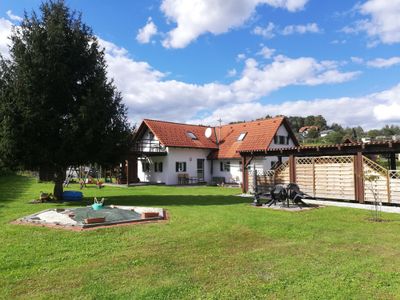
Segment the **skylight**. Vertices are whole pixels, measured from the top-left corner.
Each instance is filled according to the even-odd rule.
[[[248,132],[242,132],[237,139],[239,141],[243,141],[247,133]]]
[[[187,136],[193,140],[197,140],[198,139],[196,135],[195,134],[191,132],[187,132]]]

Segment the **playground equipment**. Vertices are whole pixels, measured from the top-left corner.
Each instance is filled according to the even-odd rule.
[[[68,187],[70,183],[73,178],[77,178],[78,181],[80,185],[80,189],[82,189],[89,183],[93,183],[95,177],[96,178],[96,182],[95,182],[98,188],[102,188],[102,183],[99,177],[101,176],[101,166],[99,171],[95,166],[91,165],[88,166],[78,166],[80,167],[73,166],[69,167],[67,171],[67,175],[65,180],[64,183],[64,187]]]

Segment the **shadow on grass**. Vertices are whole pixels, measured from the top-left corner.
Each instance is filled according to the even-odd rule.
[[[115,205],[138,206],[158,206],[162,207],[167,206],[201,206],[224,205],[231,205],[245,203],[251,203],[253,199],[249,198],[231,196],[217,195],[196,195],[192,196],[188,195],[133,195],[129,196],[114,196],[106,197],[105,205],[109,205],[113,204]],[[63,205],[87,205],[93,203],[93,198],[86,197],[82,202],[71,202],[63,203]]]
[[[6,203],[17,200],[25,192],[31,187],[34,182],[32,178],[25,176],[18,175],[14,174],[15,175],[0,176],[0,208],[4,207]]]

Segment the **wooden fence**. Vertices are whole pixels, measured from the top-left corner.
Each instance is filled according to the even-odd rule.
[[[325,157],[297,157],[293,160],[294,164],[294,174],[293,181],[299,185],[301,190],[311,196],[318,198],[349,200],[357,200],[356,192],[357,192],[356,156],[327,156]],[[374,201],[374,195],[373,191],[377,192],[380,201],[384,203],[393,203],[400,204],[400,170],[388,170],[379,165],[366,157],[362,157],[362,175],[361,182],[364,193],[364,200],[368,202]],[[249,192],[254,191],[254,180],[256,179],[258,192],[268,193],[275,184],[286,184],[290,183],[290,162],[287,161],[274,170],[263,171],[259,170],[249,172]]]

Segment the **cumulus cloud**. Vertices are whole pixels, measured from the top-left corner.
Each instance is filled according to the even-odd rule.
[[[23,20],[23,18],[19,16],[13,14],[11,10],[9,10],[6,12],[7,16],[11,19],[10,20],[19,22]]]
[[[167,37],[163,42],[164,47],[169,48],[184,48],[200,36],[206,33],[211,33],[215,35],[221,34],[244,24],[252,15],[258,5],[266,4],[276,8],[281,8],[293,12],[303,9],[308,0],[196,0],[192,1],[182,0],[163,0],[161,6],[161,10],[170,22],[176,23],[176,27],[167,33]]]
[[[150,42],[152,37],[157,34],[157,27],[152,20],[152,19],[153,18],[149,17],[145,26],[144,27],[139,29],[137,34],[136,39],[139,43],[145,44]]]
[[[365,32],[373,41],[368,44],[371,47],[376,46],[377,43],[381,42],[385,44],[392,44],[400,42],[400,24],[399,20],[400,14],[400,0],[367,0],[367,1],[356,6],[356,10],[362,15],[368,18],[356,21],[353,25],[344,27],[342,31],[346,33],[354,33]]]
[[[289,25],[285,27],[282,31],[282,34],[285,35],[289,35],[297,33],[299,34],[312,33],[319,33],[322,31],[321,30],[316,23],[307,23],[309,24],[301,25]]]
[[[376,68],[388,68],[392,66],[400,64],[400,57],[391,57],[391,58],[384,59],[386,58],[377,58],[373,60],[368,61],[367,64],[368,66]]]
[[[256,26],[252,31],[253,34],[259,35],[267,39],[270,39],[276,36],[277,34],[282,35],[304,34],[309,33],[321,33],[322,29],[315,23],[302,24],[294,25],[288,25],[281,29],[273,23],[269,22],[266,27]]]
[[[11,33],[12,25],[13,25],[9,20],[2,18],[0,18],[0,54],[8,59],[9,55],[9,50],[8,46],[10,43],[9,37]]]
[[[275,27],[274,23],[270,22],[269,22],[266,27],[257,26],[252,30],[253,34],[261,36],[267,39],[270,39],[274,37],[275,36],[274,29],[275,31]]]
[[[259,102],[251,102],[225,106],[217,109],[207,118],[193,120],[197,123],[214,124],[220,117],[226,122],[241,120],[250,120],[268,115],[276,115],[280,114],[298,116],[302,116],[322,114],[327,120],[329,124],[334,122],[349,126],[362,126],[369,129],[381,127],[389,122],[400,124],[400,83],[391,89],[377,93],[366,95],[362,97],[346,97],[330,99],[301,100],[284,102],[279,104],[262,104]],[[342,108],[339,114],[337,108]]]
[[[260,55],[266,59],[270,59],[272,57],[276,50],[274,49],[269,48],[265,46],[264,45],[258,53],[257,51],[257,55]]]
[[[278,55],[274,57],[271,63],[266,65],[259,65],[254,58],[246,58],[243,70],[237,74],[237,79],[227,84],[212,82],[204,84],[192,84],[169,79],[166,73],[154,69],[146,62],[136,61],[131,58],[126,50],[106,41],[101,40],[101,44],[105,47],[109,73],[110,77],[114,78],[117,86],[121,92],[130,112],[130,118],[137,121],[145,117],[184,121],[188,121],[201,114],[206,115],[219,107],[257,101],[274,91],[289,86],[297,85],[310,86],[324,84],[333,84],[351,80],[357,76],[358,72],[341,72],[338,68],[338,64],[328,61],[318,61],[310,57],[290,58]]]

